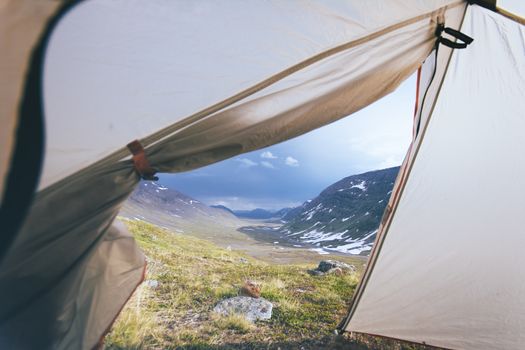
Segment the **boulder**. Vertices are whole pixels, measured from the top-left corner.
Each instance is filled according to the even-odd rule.
[[[273,305],[272,303],[263,298],[255,298],[243,296],[238,296],[236,297],[230,298],[220,301],[214,308],[214,312],[224,316],[228,316],[234,314],[240,315],[249,321],[254,322],[258,320],[268,320],[271,318]]]
[[[355,272],[356,270],[355,266],[340,261],[334,260],[321,260],[317,268],[312,270],[308,270],[309,274],[318,276],[321,275],[333,273],[339,276],[348,273]]]

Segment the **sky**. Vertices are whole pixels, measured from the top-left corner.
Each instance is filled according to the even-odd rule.
[[[308,199],[314,198],[326,187],[343,178],[355,174],[400,165],[411,140],[412,124],[416,84],[414,75],[408,79],[394,92],[362,110],[338,121],[288,141],[256,151],[248,153],[186,173],[160,175],[160,182],[206,203],[212,205],[224,205],[234,210],[262,208],[272,210],[299,205]]]

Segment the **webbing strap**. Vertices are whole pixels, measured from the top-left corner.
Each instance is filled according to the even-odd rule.
[[[436,36],[438,37],[437,42],[442,44],[453,49],[463,49],[473,42],[474,39],[463,33],[457,30],[453,29],[449,27],[445,27],[443,24],[439,24],[436,30]],[[458,40],[460,40],[455,42],[443,37],[442,34],[443,32],[448,34]]]

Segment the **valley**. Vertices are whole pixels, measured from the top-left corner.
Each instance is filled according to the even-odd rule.
[[[121,210],[120,216],[127,219],[142,222],[150,223],[173,232],[209,241],[227,250],[240,252],[265,262],[275,264],[314,263],[318,262],[320,257],[316,251],[309,250],[314,246],[295,247],[291,240],[283,240],[278,243],[269,235],[259,235],[246,231],[245,227],[273,225],[264,221],[237,218],[232,214],[224,210],[210,207],[177,191],[153,182],[142,182]],[[354,257],[335,253],[333,254],[323,254],[323,258],[337,258],[345,261],[362,265],[367,260],[362,257]]]
[[[272,212],[261,210],[238,212],[222,206],[212,207],[175,190],[153,182],[142,182],[123,207],[119,218],[126,225],[146,256],[147,264],[145,279],[123,310],[106,339],[106,349],[289,349],[404,349],[404,345],[399,342],[368,336],[339,335],[333,332],[346,314],[354,291],[367,263],[367,255],[375,237],[375,232],[392,187],[397,168],[348,177],[339,181],[299,207]],[[219,315],[215,310],[217,303],[236,298],[248,280],[260,286],[260,297],[274,306],[270,320],[251,322],[238,315]],[[350,271],[319,273],[313,271],[335,260],[339,264],[348,264]]]
[[[316,197],[306,201],[301,206],[294,208],[286,208],[273,212],[259,208],[254,210],[232,210],[224,206],[209,206],[176,190],[154,182],[142,182],[126,203],[119,215],[129,219],[146,221],[174,232],[187,234],[199,238],[208,240],[224,248],[242,252],[264,261],[278,263],[296,263],[317,261],[320,254],[324,257],[336,256],[341,259],[360,259],[364,262],[372,247],[382,215],[388,201],[399,168],[395,167],[347,177],[326,188]]]

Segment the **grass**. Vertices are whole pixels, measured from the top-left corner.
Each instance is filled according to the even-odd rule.
[[[228,316],[222,316],[214,315],[213,320],[214,318],[214,326],[222,330],[230,330],[236,332],[240,334],[244,334],[248,333],[256,328],[255,325],[250,322],[240,315],[233,314]]]
[[[148,263],[146,279],[158,281],[158,286],[153,288],[144,283],[138,288],[117,319],[105,340],[106,349],[146,349],[150,350],[191,349],[199,350],[254,349],[349,349],[358,350],[377,349],[400,350],[425,350],[430,348],[366,335],[337,336],[333,332],[348,310],[348,305],[358,281],[358,274],[341,276],[329,275],[319,277],[307,275],[306,270],[316,265],[310,264],[276,265],[264,262],[238,252],[222,248],[208,241],[184,234],[171,232],[143,221],[123,220],[146,255]],[[247,278],[262,284],[261,296],[274,303],[272,320],[253,324],[236,315],[226,317],[215,314],[212,309],[220,300],[237,295],[239,289]]]
[[[147,256],[148,264],[146,279],[158,280],[158,287],[152,288],[145,283],[139,287],[118,318],[106,340],[106,349],[246,349],[273,348],[271,344],[289,344],[291,349],[309,339],[323,339],[331,336],[338,323],[344,316],[358,280],[356,275],[313,277],[305,271],[315,265],[277,265],[259,261],[241,253],[221,248],[210,242],[183,234],[173,233],[143,221],[123,220]],[[211,312],[216,303],[225,298],[235,296],[246,279],[258,281],[262,286],[261,295],[274,304],[272,320],[252,324],[237,316],[220,317]]]

